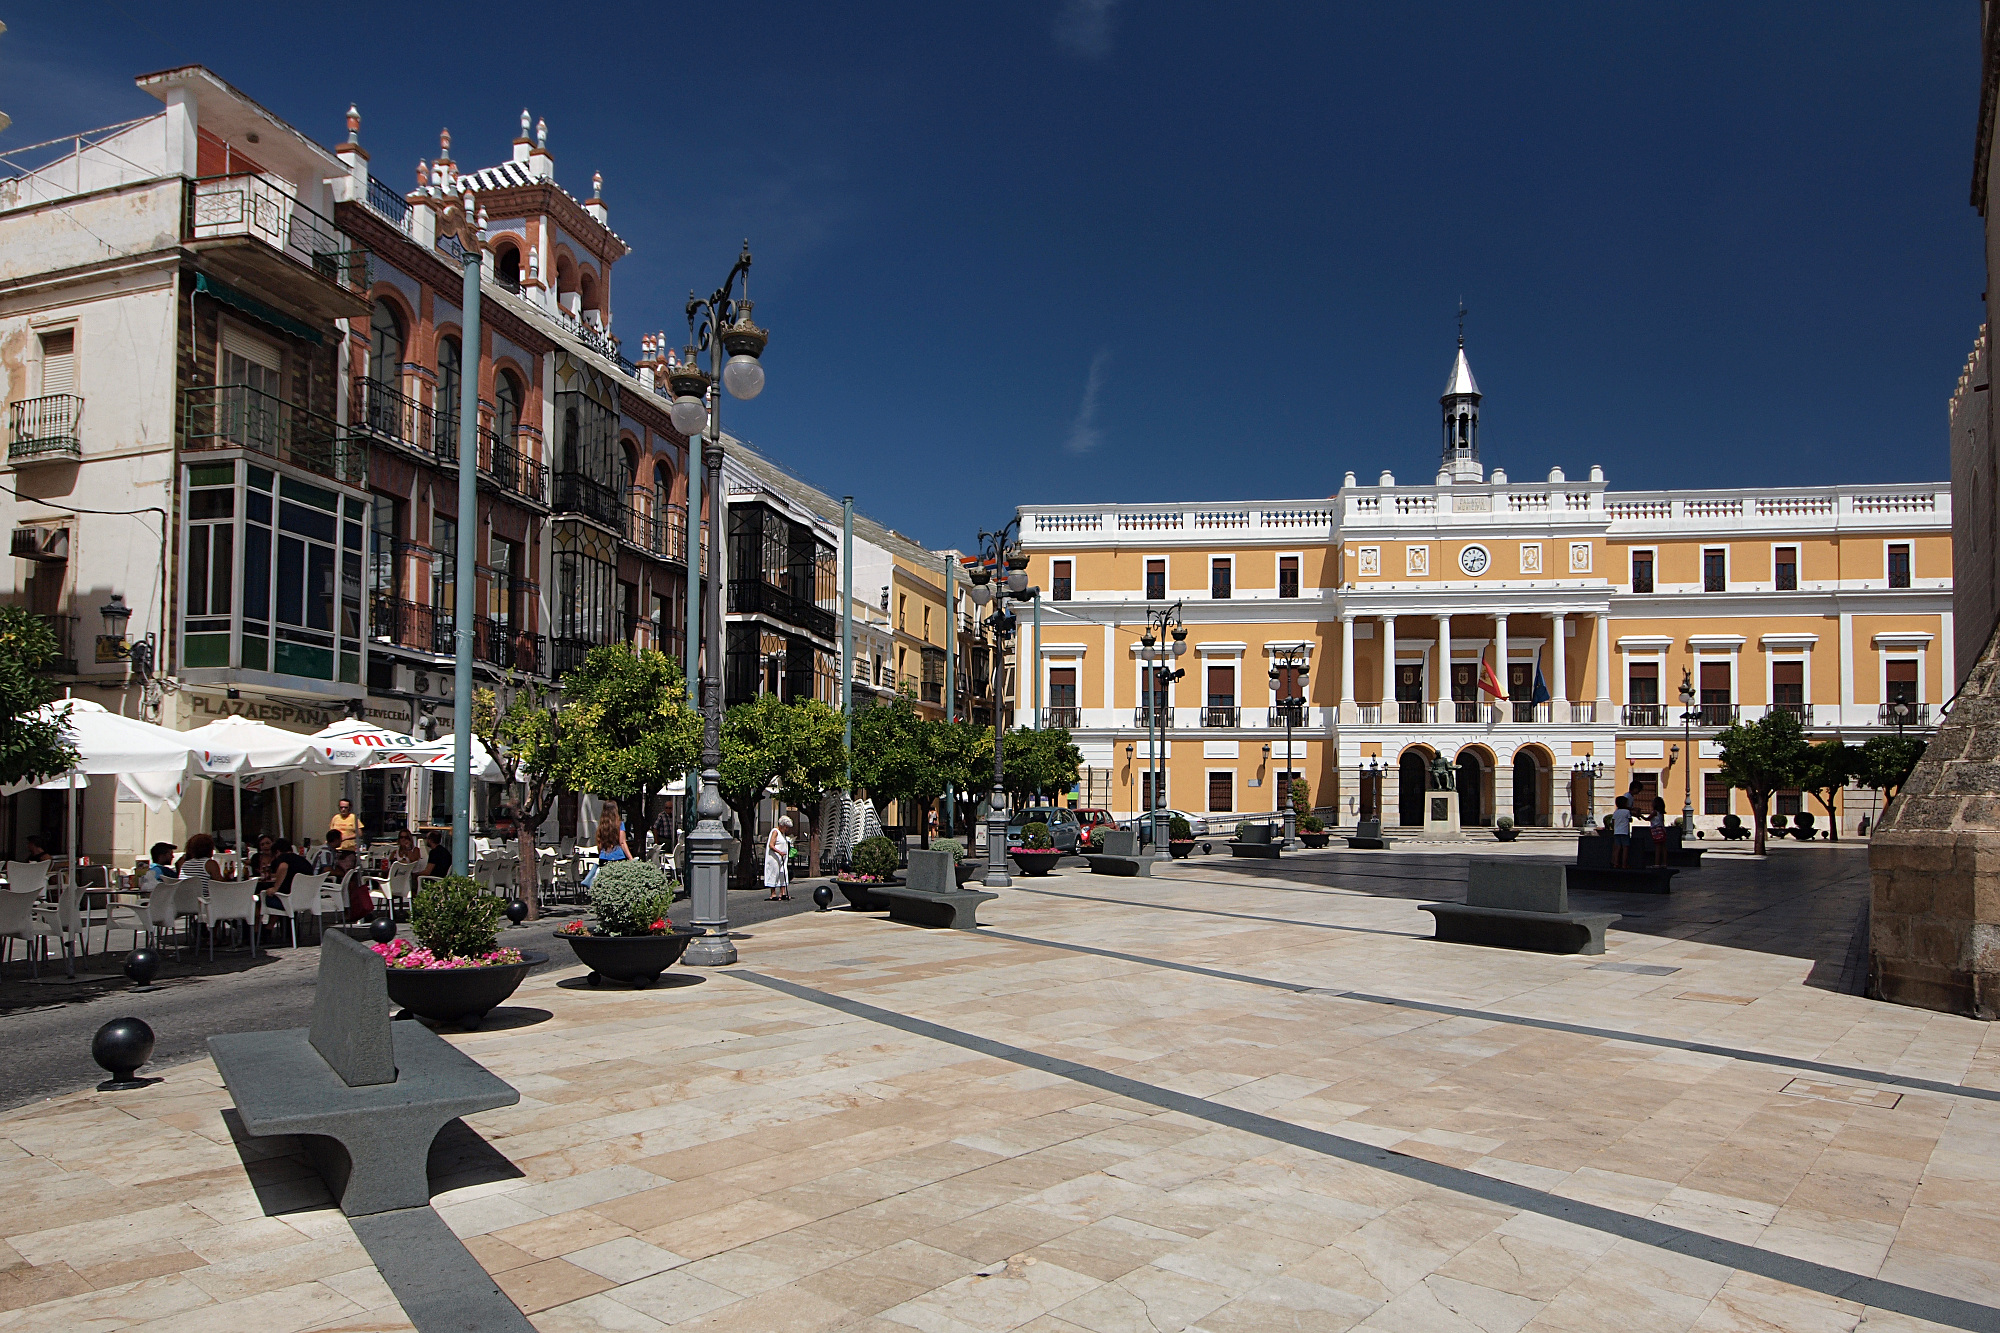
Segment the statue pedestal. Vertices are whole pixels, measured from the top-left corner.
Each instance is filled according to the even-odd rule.
[[[1458,792],[1432,790],[1424,792],[1424,823],[1419,839],[1423,841],[1463,841],[1465,836],[1459,820]]]

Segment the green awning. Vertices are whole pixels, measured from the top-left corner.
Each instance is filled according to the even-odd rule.
[[[276,329],[306,340],[315,345],[323,345],[323,335],[317,330],[277,311],[265,304],[217,280],[205,273],[197,272],[195,292],[206,294]]]

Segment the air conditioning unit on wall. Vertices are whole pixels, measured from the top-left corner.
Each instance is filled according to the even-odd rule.
[[[405,665],[395,667],[394,688],[398,693],[415,695],[420,698],[450,700],[455,682],[453,670]]]
[[[36,525],[13,528],[11,539],[11,552],[16,557],[45,562],[60,562],[69,559],[69,529],[65,526]]]

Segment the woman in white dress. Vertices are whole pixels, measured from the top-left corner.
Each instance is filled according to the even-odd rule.
[[[790,833],[794,822],[787,816],[782,816],[767,837],[764,860],[764,884],[767,889],[767,900],[789,900],[789,862],[791,847]]]

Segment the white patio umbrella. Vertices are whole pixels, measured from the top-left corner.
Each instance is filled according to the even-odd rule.
[[[309,777],[341,774],[363,766],[364,752],[321,744],[317,737],[287,731],[256,720],[235,716],[228,716],[181,734],[195,742],[243,752],[244,764],[232,775],[237,836],[243,838],[242,796],[244,788],[267,789]]]
[[[359,761],[356,766],[362,768],[419,764],[438,753],[438,742],[425,742],[406,733],[391,731],[356,719],[347,719],[329,725],[309,738],[332,754],[350,755]]]
[[[504,772],[482,741],[477,736],[470,738],[471,774],[475,780],[497,784],[505,780]],[[456,746],[454,738],[442,738],[436,744],[434,754],[424,760],[422,767],[431,772],[455,773]]]

